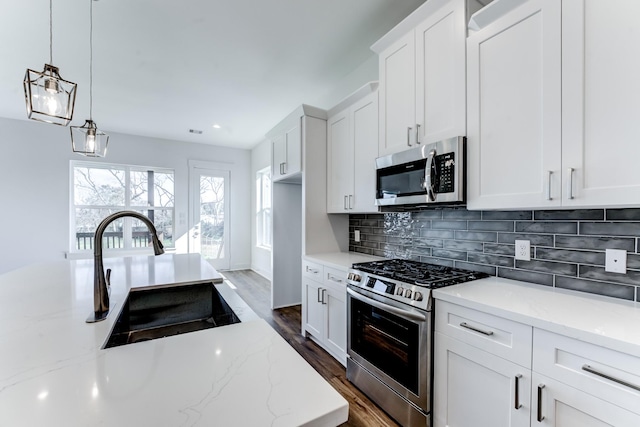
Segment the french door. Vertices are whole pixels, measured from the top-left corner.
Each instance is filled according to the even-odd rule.
[[[190,180],[191,206],[189,230],[189,253],[200,253],[218,270],[228,270],[230,265],[229,252],[229,186],[230,174],[228,170],[220,170],[209,168],[205,163],[193,162],[190,166]]]

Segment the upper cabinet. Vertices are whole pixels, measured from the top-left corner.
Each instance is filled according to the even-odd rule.
[[[306,105],[302,105],[292,113],[284,119],[265,136],[273,143],[272,152],[272,181],[289,181],[300,182],[302,170],[303,120],[303,116],[308,116],[326,120],[326,111]]]
[[[466,134],[465,97],[465,48],[467,16],[482,6],[476,0],[430,0],[423,5],[375,44],[371,47],[379,56],[379,156],[401,151],[417,145]]]
[[[329,111],[329,116],[327,124],[328,131],[327,196],[327,213],[362,213],[379,212],[375,202],[375,159],[378,154],[378,83],[374,82],[366,85],[345,100]]]
[[[596,0],[496,0],[471,18],[470,29],[477,29],[467,39],[468,208],[473,209],[583,207],[637,205],[640,201],[640,175],[634,172],[635,161],[640,153],[640,146],[631,141],[635,134],[634,118],[640,115],[640,104],[634,98],[639,91],[640,58],[628,54],[624,47],[640,43],[640,31],[635,22],[636,13],[640,12],[640,3],[632,0],[616,0],[606,3]]]

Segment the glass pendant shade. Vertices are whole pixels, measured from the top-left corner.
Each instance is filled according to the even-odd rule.
[[[96,125],[92,120],[86,120],[84,126],[73,126],[70,128],[71,132],[72,148],[73,152],[91,157],[105,157],[106,155],[109,137],[107,134],[99,130]]]
[[[61,78],[58,68],[49,64],[45,64],[43,72],[39,72],[29,69],[25,72],[24,84],[25,98],[28,116],[31,119],[35,120],[63,126],[67,126],[72,119],[76,95],[77,84],[65,80]]]

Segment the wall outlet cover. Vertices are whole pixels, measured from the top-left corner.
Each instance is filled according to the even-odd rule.
[[[360,242],[360,230],[355,230],[354,233],[354,238],[355,242]]]
[[[521,260],[530,261],[530,240],[515,240],[515,260]]]
[[[610,249],[606,249],[605,266],[605,271],[617,273],[626,274],[627,250]]]

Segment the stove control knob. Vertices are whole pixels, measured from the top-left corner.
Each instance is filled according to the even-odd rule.
[[[417,301],[421,301],[423,300],[423,296],[421,292],[416,291],[413,296],[413,300]]]
[[[355,275],[354,273],[349,273],[348,276],[348,280],[353,280]]]
[[[412,290],[410,289],[405,289],[404,293],[404,297],[407,298],[412,298]]]
[[[399,286],[396,290],[396,295],[402,296],[405,290],[403,290],[405,289]]]
[[[359,274],[354,274],[354,276],[353,280],[357,282],[360,282],[362,278]]]

